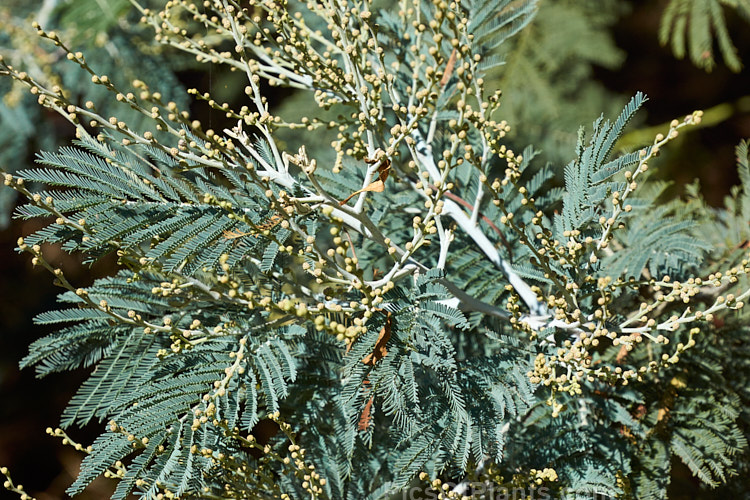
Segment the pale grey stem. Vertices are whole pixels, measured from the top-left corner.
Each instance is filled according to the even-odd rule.
[[[479,226],[475,224],[457,203],[450,199],[444,199],[443,214],[451,216],[458,225],[475,243],[480,249],[506,276],[511,284],[533,315],[543,316],[547,314],[547,306],[537,300],[537,295],[531,288],[512,268],[509,263],[501,257],[496,247],[483,232]],[[415,131],[412,136],[417,140],[416,151],[418,159],[434,180],[440,180],[439,169],[435,163],[430,147],[424,140],[419,131]]]

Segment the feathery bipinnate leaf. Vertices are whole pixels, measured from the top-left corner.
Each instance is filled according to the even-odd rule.
[[[659,30],[659,40],[662,45],[670,44],[674,55],[680,59],[684,58],[687,52],[693,64],[710,72],[715,67],[714,50],[714,42],[716,42],[726,65],[734,72],[739,72],[742,68],[742,63],[736,48],[732,42],[725,17],[724,8],[736,9],[740,16],[750,22],[750,2],[746,0],[670,0],[663,13]]]
[[[638,91],[613,124],[601,117],[594,122],[593,133],[588,146],[584,146],[584,134],[580,133],[577,147],[578,157],[565,167],[565,193],[563,197],[562,226],[565,230],[584,229],[599,215],[598,206],[610,192],[615,190],[617,184],[607,180],[624,169],[638,162],[638,154],[628,154],[607,162],[617,140],[621,135],[625,126],[646,100],[646,96]]]
[[[41,153],[38,162],[45,167],[24,170],[18,175],[24,180],[61,188],[43,193],[51,198],[54,211],[67,218],[52,224],[28,237],[27,244],[60,243],[67,251],[81,251],[95,259],[115,249],[122,249],[138,254],[166,272],[185,270],[189,275],[204,267],[217,267],[220,255],[233,249],[243,249],[243,254],[234,257],[233,262],[248,254],[263,260],[263,271],[269,271],[276,255],[272,251],[289,236],[274,224],[268,237],[259,236],[260,230],[276,213],[267,209],[265,196],[242,175],[228,175],[231,190],[218,185],[209,173],[201,169],[194,169],[186,173],[179,173],[175,161],[148,148],[137,151],[127,148],[113,149],[86,136],[77,145],[87,150],[65,147],[58,153]],[[26,218],[37,217],[50,212],[47,208],[31,204],[19,208],[19,215]],[[253,243],[239,245],[228,235],[246,235]]]

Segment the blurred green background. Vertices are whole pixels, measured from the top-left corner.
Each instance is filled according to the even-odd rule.
[[[540,159],[562,167],[573,155],[578,125],[589,125],[601,113],[612,117],[638,89],[651,98],[621,145],[634,147],[651,140],[658,130],[650,129],[698,109],[706,111],[703,127],[683,133],[655,163],[661,178],[675,181],[671,194],[680,196],[680,187],[698,177],[706,200],[718,205],[737,181],[733,149],[741,138],[750,138],[750,73],[729,52],[721,53],[718,40],[688,40],[685,57],[679,60],[681,41],[668,33],[668,14],[684,4],[733,3],[721,0],[540,0],[540,10],[534,23],[502,50],[507,63],[487,79],[490,87],[503,89],[504,99],[499,118],[508,120],[513,128],[508,140],[516,150],[530,143],[543,151]],[[72,49],[83,51],[92,67],[126,89],[135,77],[191,110],[192,115],[217,131],[230,125],[220,114],[187,100],[183,89],[193,87],[211,91],[217,100],[242,105],[244,84],[242,77],[219,66],[198,64],[187,55],[153,45],[149,29],[137,24],[139,16],[127,0],[47,0],[43,1],[3,0],[0,4],[0,54],[41,81],[65,86],[80,103],[91,99],[104,116],[116,113],[134,128],[147,127],[143,120],[113,103],[112,95],[90,84],[90,79],[50,44],[37,38],[30,21],[38,20],[46,30],[55,29]],[[0,188],[0,463],[10,468],[15,480],[41,500],[65,498],[64,491],[77,472],[80,455],[44,433],[46,427],[56,427],[64,406],[86,374],[82,371],[36,379],[32,370],[19,371],[17,365],[30,343],[49,331],[32,324],[33,315],[51,308],[57,293],[47,272],[31,268],[28,256],[14,253],[17,238],[34,230],[37,223],[9,219],[16,201],[11,189]],[[0,79],[0,166],[9,172],[33,163],[34,152],[70,142],[73,130],[64,120],[38,107],[35,98],[7,79]],[[723,5],[724,22],[739,60],[750,66],[750,12]],[[115,262],[106,259],[90,268],[82,268],[77,258],[49,249],[50,261],[64,269],[71,282],[84,286],[112,271]],[[268,88],[276,112],[286,117],[321,114],[304,95]],[[687,470],[677,467],[671,491],[673,500],[702,498]],[[322,157],[325,140],[287,133],[281,135],[291,148],[306,141],[313,156]],[[107,498],[113,486],[100,479],[81,498]],[[88,444],[105,424],[93,424],[88,428],[69,432],[75,438]],[[687,19],[688,23],[703,22],[716,34],[718,20]],[[0,489],[0,499],[14,496]],[[146,1],[152,9],[161,2]]]

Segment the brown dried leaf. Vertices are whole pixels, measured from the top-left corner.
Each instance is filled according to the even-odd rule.
[[[374,396],[371,395],[363,410],[358,423],[358,431],[366,431],[370,425],[371,417],[371,411],[374,399]]]
[[[378,179],[377,179],[364,188],[353,193],[344,200],[340,202],[340,206],[344,205],[353,197],[363,192],[383,192],[385,188],[385,181],[386,181],[390,171],[391,165],[389,161],[384,158],[378,169]]]
[[[390,338],[391,332],[391,313],[386,310],[386,320],[384,325],[381,329],[373,351],[373,353],[367,355],[362,361],[365,365],[373,366],[381,359],[383,359],[387,354],[386,344]]]
[[[444,87],[449,81],[454,69],[457,57],[456,55],[456,51],[455,47],[452,51],[448,61],[443,75],[439,83],[439,87]]]
[[[227,239],[235,239],[240,238],[249,234],[251,233],[245,233],[238,231],[225,231],[227,230],[223,231],[223,236]]]
[[[660,408],[657,413],[657,422],[661,423],[662,422],[669,416],[669,408]]]

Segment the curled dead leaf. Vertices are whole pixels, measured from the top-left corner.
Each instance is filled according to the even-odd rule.
[[[362,359],[363,363],[370,366],[374,366],[378,361],[384,358],[387,354],[386,344],[390,338],[392,322],[390,311],[386,311],[386,318],[384,326],[380,330],[373,352]]]
[[[444,87],[449,81],[454,69],[457,58],[456,54],[456,49],[454,48],[451,53],[442,77],[439,83],[439,87]]]
[[[342,207],[353,197],[363,192],[383,192],[385,188],[385,182],[389,174],[391,166],[390,161],[384,158],[383,158],[379,167],[378,168],[378,178],[364,188],[353,193],[344,200],[339,203]]]
[[[374,397],[371,395],[363,410],[358,423],[358,431],[366,431],[369,427],[371,419],[371,413]]]

